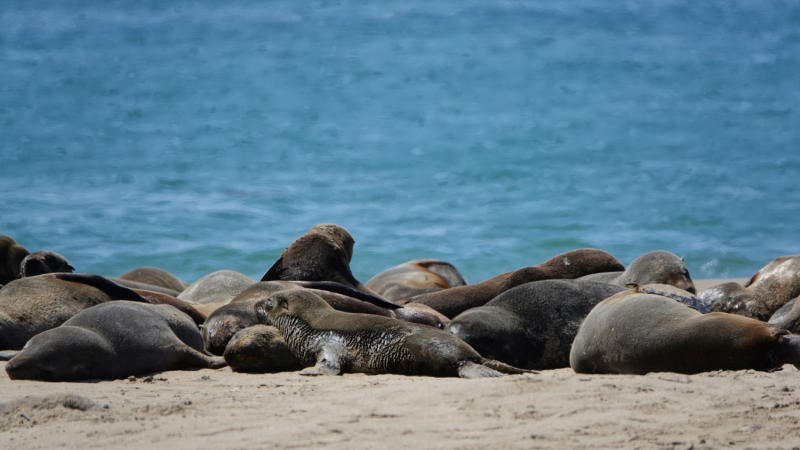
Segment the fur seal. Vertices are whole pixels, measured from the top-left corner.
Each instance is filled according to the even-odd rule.
[[[0,350],[20,350],[30,338],[41,332],[58,326],[78,313],[90,307],[113,300],[128,300],[146,303],[168,303],[191,315],[196,322],[203,323],[205,317],[186,304],[173,297],[165,297],[161,294],[145,291],[134,291],[99,275],[87,274],[55,273],[17,279],[0,289]]]
[[[20,268],[20,277],[27,277],[50,273],[71,273],[75,270],[63,255],[52,251],[36,251],[25,257],[21,263]]]
[[[477,377],[500,376],[501,372],[512,373],[524,373],[525,371],[483,358],[468,345],[454,336],[442,330],[379,316],[347,313],[336,311],[321,298],[307,291],[280,291],[256,304],[256,312],[263,321],[271,323],[279,329],[292,353],[306,369],[300,373],[306,375],[336,375],[346,372],[355,372],[377,374],[383,373],[448,377]]]
[[[203,354],[202,339],[196,326],[188,316],[167,305],[153,305],[124,301],[116,301],[102,304],[86,309],[65,322],[61,326],[41,333],[30,339],[21,352],[7,363],[6,371],[11,379],[29,379],[49,381],[67,381],[89,379],[116,379],[147,373],[194,368],[217,368],[225,366],[224,359]]]
[[[0,235],[0,286],[5,285],[18,278],[20,274],[21,264],[25,257],[29,255],[29,251],[19,244],[12,238],[6,235]]]
[[[303,367],[290,351],[285,340],[276,327],[258,324],[238,331],[231,339],[224,351],[224,359],[234,372],[259,373],[271,373],[301,370]]]
[[[132,281],[150,285],[157,286],[175,291],[179,293],[187,288],[189,284],[179,279],[169,272],[160,268],[152,267],[138,267],[127,272],[117,277],[118,279]]]
[[[770,370],[786,363],[800,364],[800,336],[776,329],[761,321],[736,315],[716,312],[702,314],[670,297],[640,292],[637,288],[613,296],[599,303],[589,314],[581,326],[573,344],[570,356],[570,365],[576,373],[604,373],[645,374],[651,372],[674,372],[688,374],[717,370],[740,370],[745,369]],[[672,290],[679,296],[678,288],[664,285],[658,289],[665,292]]]
[[[261,323],[254,310],[255,304],[277,292],[287,290],[307,290],[316,294],[338,311],[378,315],[444,328],[450,321],[431,309],[404,308],[394,305],[399,309],[390,310],[371,303],[366,294],[333,282],[316,283],[308,282],[298,283],[283,281],[257,282],[241,293],[228,303],[211,313],[206,320],[203,329],[203,338],[208,352],[217,355],[222,355],[232,336],[240,330]],[[325,289],[313,289],[314,286],[327,288]],[[334,284],[339,286],[334,292]]]
[[[797,306],[799,297],[798,297],[788,302],[771,316],[768,322],[768,324],[776,328],[788,330],[792,333],[800,333],[800,306]]]
[[[551,279],[572,279],[599,272],[607,272],[625,269],[621,262],[608,253],[597,249],[579,249],[560,254],[538,265],[527,267],[499,275],[483,282],[439,291],[416,296],[406,300],[398,301],[399,304],[418,303],[424,304],[438,311],[451,319],[468,309],[483,305],[502,293],[514,287],[530,282]]]
[[[453,319],[446,330],[463,340],[484,357],[497,360],[516,367],[527,369],[542,370],[569,367],[569,352],[576,334],[581,323],[595,305],[606,298],[627,289],[599,282],[568,280],[545,280],[523,284],[508,290],[482,306],[467,310]]]
[[[388,300],[395,301],[426,293],[454,287],[463,286],[467,284],[463,277],[454,266],[446,262],[433,259],[419,259],[406,262],[377,274],[366,283],[366,287]]]
[[[190,285],[178,295],[179,299],[186,301],[194,305],[200,311],[208,315],[220,307],[226,305],[234,298],[249,287],[258,282],[254,279],[241,273],[229,270],[220,270],[204,276]]]
[[[726,283],[704,290],[698,295],[709,307],[713,311],[731,313],[766,321],[790,300],[800,295],[800,255],[789,255],[775,258],[752,277],[745,288],[737,283]]]
[[[697,292],[683,259],[672,253],[665,251],[651,251],[640,256],[633,260],[626,270],[607,273],[596,273],[579,278],[584,280],[601,282],[630,288],[650,284],[663,284],[672,285],[685,290],[693,294]]]
[[[320,224],[313,227],[305,234],[293,242],[282,254],[269,270],[262,277],[261,281],[285,280],[306,281],[333,281],[372,295],[377,295],[353,277],[349,264],[353,254],[353,248],[355,241],[347,230],[340,226],[332,224]]]

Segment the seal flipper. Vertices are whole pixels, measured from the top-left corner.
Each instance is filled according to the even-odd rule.
[[[342,370],[340,358],[329,348],[324,348],[319,353],[316,365],[305,369],[299,372],[300,375],[308,376],[331,375],[342,375]]]
[[[268,270],[262,277],[260,281],[267,281],[282,280],[282,274],[286,269],[282,267],[283,259],[281,256]]]
[[[16,355],[20,353],[21,350],[2,350],[4,351],[0,351],[0,361],[8,361],[15,357]]]
[[[187,345],[182,349],[180,358],[182,362],[184,362],[188,368],[195,368],[199,367],[202,368],[217,369],[228,366],[223,357],[213,356],[205,354]]]
[[[480,362],[482,365],[497,371],[504,374],[508,374],[515,375],[528,373],[531,374],[538,374],[541,372],[534,370],[530,370],[518,368],[504,363],[496,360],[489,359],[485,359]]]
[[[461,361],[457,369],[459,377],[471,379],[472,378],[500,377],[505,376],[500,372],[484,365],[475,363],[470,361]]]

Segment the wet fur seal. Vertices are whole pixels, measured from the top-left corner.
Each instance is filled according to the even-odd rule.
[[[598,304],[589,314],[579,329],[570,354],[570,365],[576,373],[602,373],[645,374],[651,372],[674,372],[688,374],[717,370],[770,370],[786,363],[800,365],[800,336],[774,328],[758,320],[731,314],[715,312],[703,314],[669,297],[641,292],[635,289],[614,295]],[[667,293],[671,288],[679,294],[678,288],[664,285],[658,289]]]
[[[800,255],[789,255],[775,258],[752,277],[745,288],[737,283],[726,283],[704,290],[698,295],[709,307],[713,311],[726,312],[765,321],[769,320],[777,311],[792,299],[800,295]]]
[[[366,283],[366,287],[389,301],[396,301],[422,294],[465,285],[468,283],[454,266],[446,262],[433,259],[417,259],[400,264],[377,274]]]
[[[371,315],[346,313],[337,311],[315,294],[305,291],[281,291],[256,304],[256,312],[263,321],[272,323],[283,335],[291,352],[306,369],[300,373],[306,375],[336,375],[348,372],[379,374],[383,373],[447,377],[485,377],[502,375],[501,371],[508,373],[525,373],[499,362],[485,359],[465,343],[447,332],[431,327],[409,323],[386,317]]]
[[[147,291],[136,291],[117,284],[106,278],[92,274],[53,273],[17,279],[0,289],[0,350],[20,350],[30,338],[41,332],[58,326],[78,313],[90,307],[113,300],[128,300],[146,303],[169,303],[192,315],[196,322],[203,323],[206,317],[192,310],[191,306],[179,301],[173,297],[165,297],[161,294]]]
[[[138,267],[127,272],[117,277],[119,279],[137,282],[150,285],[157,286],[175,291],[179,293],[186,289],[190,284],[179,279],[171,273],[165,270],[155,267]]]
[[[640,256],[633,260],[629,266],[621,272],[597,273],[581,277],[582,280],[602,282],[614,285],[631,288],[648,284],[663,284],[672,285],[685,290],[693,294],[697,293],[696,289],[683,259],[672,253],[665,251],[651,251]]]
[[[627,289],[622,287],[597,282],[573,280],[546,280],[523,284],[508,290],[482,306],[467,310],[453,319],[446,330],[463,340],[484,357],[497,360],[516,367],[527,369],[542,370],[569,367],[569,356],[572,343],[582,322],[594,306],[604,299]]]
[[[278,329],[272,326],[258,324],[238,331],[231,339],[225,349],[223,357],[234,372],[259,373],[271,373],[301,370],[303,367],[290,351],[286,342]]]
[[[398,301],[399,304],[418,303],[424,304],[438,311],[451,319],[468,309],[483,305],[507,290],[525,283],[550,279],[572,279],[599,272],[607,272],[625,269],[622,263],[607,252],[596,249],[579,249],[560,254],[538,265],[527,267],[499,275],[483,282],[439,291],[416,296],[406,300]]]
[[[63,255],[52,251],[36,251],[25,257],[21,263],[20,268],[20,277],[27,277],[50,273],[71,273],[75,270]]]
[[[263,281],[286,280],[303,281],[332,281],[372,295],[379,296],[353,277],[349,264],[353,254],[354,239],[346,229],[334,224],[320,224],[313,227],[305,234],[296,240],[283,252],[279,258],[260,280]]]
[[[50,381],[69,381],[89,379],[115,379],[155,372],[195,368],[219,368],[225,365],[223,358],[207,356],[202,349],[202,339],[196,326],[188,316],[168,305],[154,305],[124,301],[116,301],[98,305],[80,312],[56,328],[42,332],[30,339],[21,352],[6,364],[6,371],[11,379],[26,379]]]
[[[261,323],[254,310],[255,304],[277,292],[287,290],[307,290],[319,296],[338,311],[379,315],[396,318],[411,322],[421,323],[443,329],[450,321],[432,309],[404,308],[395,305],[393,310],[380,307],[370,302],[367,295],[346,286],[331,282],[318,283],[308,282],[299,283],[283,281],[257,282],[237,296],[228,304],[219,308],[210,314],[206,320],[202,331],[206,350],[215,355],[222,355],[233,335],[240,330]]]
[[[0,286],[5,285],[18,278],[20,274],[21,264],[24,259],[30,252],[8,235],[0,235]]]

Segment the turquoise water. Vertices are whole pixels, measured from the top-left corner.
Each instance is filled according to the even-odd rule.
[[[357,240],[351,268],[362,282],[383,269],[413,258],[440,258],[455,264],[472,283],[584,246],[605,249],[626,263],[644,252],[660,248],[684,256],[694,278],[749,276],[778,255],[800,253],[800,2],[724,2],[654,1],[632,2],[581,0],[573,2],[394,1],[372,2],[76,2],[0,2],[0,234],[9,234],[30,250],[49,249],[63,253],[79,271],[116,275],[136,266],[156,264],[190,282],[216,269],[233,269],[258,278],[292,241],[318,222],[334,222],[347,228]]]

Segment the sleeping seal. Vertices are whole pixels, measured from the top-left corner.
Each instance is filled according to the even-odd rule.
[[[187,288],[189,284],[179,279],[169,272],[160,268],[152,267],[138,267],[127,272],[116,278],[160,287],[172,290],[179,293]]]
[[[605,251],[594,249],[579,249],[560,254],[538,265],[527,267],[503,274],[479,283],[419,295],[406,300],[398,301],[399,304],[416,303],[424,304],[438,311],[451,319],[468,309],[483,305],[507,290],[525,283],[549,279],[572,279],[599,272],[606,272],[625,269],[621,262]]]
[[[446,330],[463,340],[483,356],[520,368],[540,370],[569,367],[569,352],[581,322],[600,301],[627,288],[589,281],[565,280],[545,280],[520,285],[503,293],[483,306],[467,310],[453,319]]]
[[[231,338],[224,351],[224,359],[234,372],[257,373],[271,373],[301,370],[303,367],[290,351],[283,337],[277,328],[259,324],[240,330]]]
[[[633,260],[626,270],[619,272],[597,273],[581,277],[582,280],[602,282],[614,285],[631,288],[648,284],[667,284],[683,289],[693,294],[697,292],[683,259],[672,253],[664,251],[651,251],[640,256]]]
[[[766,321],[792,299],[800,295],[800,254],[777,257],[754,275],[745,288],[737,283],[726,283],[718,285],[703,291],[698,295],[709,307],[712,311],[727,312]]]
[[[667,296],[640,292],[639,288],[617,294],[599,303],[589,314],[579,329],[570,354],[570,365],[576,373],[602,373],[645,374],[651,372],[674,372],[688,374],[717,370],[740,370],[745,369],[770,370],[786,363],[800,365],[800,336],[776,329],[761,321],[736,315],[716,312],[703,314]],[[674,290],[676,297],[681,292],[676,287],[662,285],[656,291],[667,292]]]
[[[432,327],[414,324],[380,316],[339,312],[334,309],[318,296],[306,291],[280,291],[256,304],[256,311],[262,321],[271,323],[279,329],[292,353],[306,369],[300,374],[311,375],[336,375],[346,372],[435,376],[446,377],[477,377],[500,376],[501,372],[510,373],[524,373],[525,371],[483,358],[468,345],[449,333]]]
[[[388,300],[395,301],[430,292],[466,285],[467,283],[457,269],[449,263],[433,259],[419,259],[406,262],[377,274],[366,283],[366,287]]]
[[[20,268],[20,277],[27,277],[50,273],[72,273],[75,269],[69,263],[65,257],[58,253],[51,251],[36,251],[25,257],[21,263]]]
[[[49,381],[68,381],[90,379],[115,379],[155,372],[195,368],[218,368],[226,365],[222,358],[208,356],[203,353],[201,336],[193,321],[185,314],[170,306],[164,305],[153,305],[124,301],[116,301],[98,305],[83,311],[56,328],[41,333],[30,339],[21,352],[7,363],[6,371],[11,379],[27,379]]]
[[[5,285],[18,278],[20,274],[21,262],[31,253],[9,236],[5,235],[0,235],[0,286]]]

